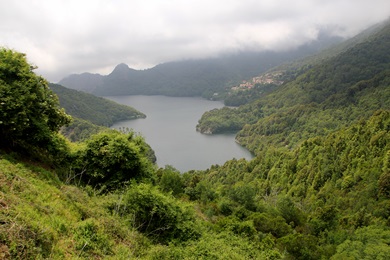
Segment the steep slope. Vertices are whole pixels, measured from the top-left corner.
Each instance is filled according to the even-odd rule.
[[[49,84],[54,93],[56,93],[59,98],[60,104],[73,119],[71,124],[61,129],[61,133],[72,141],[78,141],[85,140],[92,135],[102,131],[116,122],[123,120],[129,120],[139,118],[145,118],[144,114],[131,107],[115,103],[115,102],[80,91],[67,88],[57,84]]]
[[[376,109],[389,109],[390,103],[389,77],[390,71],[390,23],[366,39],[338,55],[315,65],[291,81],[287,82],[271,93],[249,104],[236,109],[224,109],[211,111],[204,114],[197,127],[200,132],[216,133],[231,129],[237,130],[242,128],[237,137],[238,141],[254,152],[258,151],[271,144],[278,146],[285,146],[292,147],[302,140],[312,136],[325,134],[342,126],[347,125],[360,117],[367,117]]]
[[[390,235],[389,223],[390,195],[389,185],[390,177],[390,110],[377,112],[367,120],[363,120],[349,127],[322,137],[317,137],[306,140],[294,150],[268,148],[261,151],[256,158],[249,163],[244,160],[232,160],[221,166],[213,166],[208,171],[191,174],[189,193],[198,198],[203,198],[205,211],[212,210],[211,219],[218,219],[222,216],[229,218],[231,222],[220,220],[220,224],[233,227],[235,223],[252,223],[257,232],[270,233],[275,238],[276,246],[287,251],[286,259],[330,259],[347,259],[351,257],[355,259],[385,259],[390,252],[388,242]],[[248,228],[244,230],[237,228],[237,232],[249,232]],[[200,194],[190,192],[200,191]],[[369,248],[376,248],[372,252]]]
[[[145,117],[144,114],[131,107],[119,104],[112,101],[76,90],[69,89],[60,85],[54,84],[50,84],[50,88],[58,95],[61,107],[65,108],[67,113],[75,117],[87,120],[97,125],[105,126],[109,126],[118,121]]]

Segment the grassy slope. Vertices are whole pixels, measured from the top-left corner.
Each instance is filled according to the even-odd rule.
[[[0,154],[0,218],[1,222],[0,229],[0,259],[33,259],[40,258],[63,259],[74,259],[88,257],[96,258],[115,255],[124,259],[134,257],[140,252],[137,244],[142,243],[143,239],[137,232],[127,226],[125,220],[110,214],[103,205],[110,201],[110,197],[97,197],[78,188],[59,181],[54,172],[28,162],[21,162],[8,155]]]

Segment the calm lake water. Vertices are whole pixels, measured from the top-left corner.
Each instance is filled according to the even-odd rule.
[[[117,129],[124,127],[131,128],[142,135],[155,152],[157,159],[157,164],[161,167],[167,165],[171,165],[182,172],[190,170],[204,170],[215,164],[222,164],[229,160],[234,158],[238,159],[243,158],[249,160],[253,157],[250,152],[236,143],[234,134],[208,135],[204,135],[196,131],[196,125],[202,114],[211,109],[224,107],[221,102],[204,100],[199,98],[153,96],[112,96],[107,98],[122,104],[128,105],[133,107],[147,115],[146,119],[140,119],[124,121],[119,122],[111,127]]]

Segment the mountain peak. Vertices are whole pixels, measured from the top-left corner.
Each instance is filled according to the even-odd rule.
[[[119,64],[115,67],[113,71],[126,71],[130,70],[130,69],[128,65],[124,63],[121,63]]]
[[[130,68],[129,67],[128,65],[124,63],[119,63],[110,74],[111,75],[113,75],[123,77],[127,77],[128,74],[132,72],[135,72],[135,70]]]

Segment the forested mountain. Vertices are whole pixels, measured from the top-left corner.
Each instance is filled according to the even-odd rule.
[[[60,101],[44,79],[36,75],[24,54],[0,47],[0,258],[7,259],[315,259],[387,259],[390,254],[390,91],[389,57],[390,25],[336,56],[302,69],[298,74],[275,90],[251,103],[234,109],[225,108],[208,112],[199,124],[208,123],[205,129],[210,132],[243,128],[236,138],[257,154],[253,160],[231,160],[220,166],[215,164],[207,170],[182,173],[169,166],[158,169],[150,158],[150,149],[142,137],[132,132],[122,133],[112,130],[96,134],[81,142],[70,142],[57,131],[72,120],[60,106]],[[116,72],[127,71],[126,66],[120,66]]]
[[[293,50],[280,52],[273,52],[269,51],[261,52],[244,52],[222,56],[217,58],[178,61],[163,63],[149,69],[143,70],[137,70],[131,69],[125,64],[119,64],[108,76],[103,76],[96,74],[85,73],[78,75],[71,75],[61,80],[59,83],[64,86],[89,92],[100,96],[109,95],[136,95],[140,94],[149,95],[186,96],[202,96],[206,98],[211,98],[213,94],[223,92],[227,86],[233,85],[243,80],[257,75],[279,64],[312,54],[323,48],[340,41],[340,38],[324,35],[317,40]]]
[[[314,66],[324,62],[327,60],[337,56],[349,49],[357,45],[366,41],[369,37],[378,32],[386,26],[387,22],[383,22],[375,25],[365,30],[359,34],[338,44],[335,44],[328,48],[304,58],[294,60],[275,67],[268,71],[250,79],[246,79],[238,84],[234,86],[227,88],[224,94],[222,94],[226,106],[238,106],[246,104],[258,99],[266,94],[275,90],[281,83],[290,81],[294,79],[299,75],[302,74]]]
[[[373,34],[364,41],[355,45],[336,56],[314,65],[304,70],[292,80],[288,81],[272,92],[247,105],[234,109],[225,108],[208,112],[203,115],[197,127],[199,131],[210,133],[216,133],[235,130],[241,130],[237,136],[237,140],[253,152],[260,151],[269,145],[293,147],[307,138],[318,135],[323,135],[349,124],[360,118],[366,118],[378,109],[390,109],[390,90],[389,86],[390,72],[390,26],[388,22],[385,27]]]
[[[74,117],[77,117],[91,122],[97,125],[106,126],[110,126],[117,121],[141,118],[147,116],[131,107],[119,104],[110,100],[83,92],[67,88],[57,84],[49,84],[50,88],[58,95],[61,107],[65,108],[66,112]]]
[[[57,94],[59,98],[60,106],[64,108],[67,113],[73,117],[73,122],[68,126],[61,129],[62,133],[73,141],[86,139],[92,134],[100,131],[118,121],[135,119],[147,116],[131,107],[119,104],[107,99],[83,92],[67,88],[57,84],[49,84],[52,91]]]

